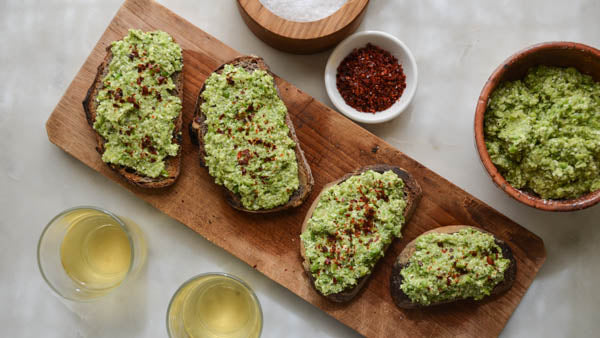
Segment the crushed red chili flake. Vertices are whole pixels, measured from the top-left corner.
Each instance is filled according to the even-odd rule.
[[[240,151],[237,154],[238,163],[243,166],[248,164],[251,156],[250,153],[251,152],[247,149]]]
[[[120,101],[122,99],[123,93],[122,89],[121,88],[117,88],[115,92],[114,98],[116,101]]]
[[[338,90],[348,105],[362,112],[374,113],[385,110],[394,104],[401,96],[406,86],[406,77],[397,59],[387,51],[369,43],[363,48],[355,49],[347,56],[343,60],[337,68],[336,83]]]

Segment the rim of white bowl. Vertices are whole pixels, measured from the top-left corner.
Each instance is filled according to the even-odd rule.
[[[400,40],[391,34],[381,31],[371,31],[362,31],[351,35],[341,42],[333,51],[330,55],[327,62],[324,75],[324,80],[327,93],[334,106],[345,116],[355,121],[368,124],[383,123],[395,118],[405,111],[412,101],[416,92],[418,84],[418,71],[416,61],[410,49]],[[414,74],[412,81],[414,85],[407,88],[400,98],[388,109],[373,114],[358,111],[350,106],[342,99],[336,98],[337,86],[328,85],[327,77],[330,74],[335,78],[339,64],[347,54],[340,55],[341,50],[352,44],[356,39],[363,36],[377,36],[382,37],[391,41],[402,49],[406,55],[408,60],[408,64],[402,63],[404,70],[408,65]]]

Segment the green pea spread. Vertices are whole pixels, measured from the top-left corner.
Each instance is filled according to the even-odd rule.
[[[130,30],[122,40],[113,42],[111,46],[112,58],[108,66],[108,72],[102,80],[103,86],[96,98],[97,105],[95,121],[93,127],[105,140],[102,158],[104,162],[132,168],[142,175],[154,178],[168,175],[165,169],[165,157],[176,156],[179,150],[179,145],[173,142],[174,122],[181,112],[182,103],[178,96],[170,93],[177,87],[170,76],[182,70],[182,50],[166,32],[158,31],[145,33],[139,30]]]
[[[286,123],[287,108],[277,93],[273,77],[263,70],[248,71],[243,68],[227,64],[221,73],[213,73],[206,81],[202,97],[204,101],[201,108],[206,118],[207,131],[204,136],[205,162],[216,183],[241,196],[242,205],[248,210],[270,209],[287,203],[292,195],[299,187],[298,166],[295,151],[296,144],[290,136],[290,131]]]
[[[403,180],[392,171],[381,173],[370,170],[348,179],[323,191],[305,230],[300,236],[305,249],[305,254],[310,266],[310,272],[314,278],[314,285],[322,294],[327,295],[341,292],[356,285],[360,278],[370,274],[377,261],[384,256],[384,248],[393,241],[393,237],[401,237],[401,229],[405,221],[403,215],[406,204]]]
[[[510,260],[503,258],[501,247],[496,244],[493,236],[470,228],[466,228],[452,234],[442,233],[431,233],[420,236],[415,243],[415,251],[409,260],[408,265],[399,272],[403,278],[401,289],[413,302],[423,305],[444,301],[471,298],[478,300],[490,294],[494,287],[504,279],[504,273],[510,264]]]
[[[586,193],[600,189],[600,83],[594,81],[590,76],[582,74],[573,68],[564,68],[540,66],[531,69],[523,80],[503,83],[492,94],[486,111],[484,124],[486,145],[492,161],[508,182],[515,188],[529,190],[546,199],[562,199],[575,198]]]

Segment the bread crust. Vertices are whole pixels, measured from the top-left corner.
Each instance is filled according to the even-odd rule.
[[[397,306],[404,309],[411,309],[422,308],[461,301],[474,301],[472,300],[459,299],[433,303],[427,306],[412,302],[408,296],[404,293],[400,287],[404,278],[400,273],[403,268],[407,266],[411,256],[415,251],[415,242],[418,237],[409,243],[402,251],[397,258],[392,270],[390,278],[390,290],[392,298]],[[454,233],[466,228],[470,228],[494,236],[495,242],[502,250],[503,257],[510,260],[510,264],[504,274],[504,279],[501,283],[497,284],[491,292],[491,295],[499,294],[508,290],[513,284],[516,278],[517,267],[515,258],[509,246],[503,241],[497,238],[492,234],[480,228],[463,225],[453,225],[436,228],[423,233],[419,237],[429,233]]]
[[[353,176],[359,175],[369,170],[381,173],[391,170],[404,181],[405,185],[404,190],[406,197],[407,204],[404,213],[405,222],[403,226],[407,224],[414,213],[422,195],[422,189],[414,178],[405,170],[399,167],[385,164],[377,164],[363,167],[351,173],[344,175],[343,177],[324,186],[322,190],[316,198],[307,213],[303,222],[301,233],[304,233],[308,226],[308,222],[312,215],[319,201],[321,194],[328,188],[343,182]],[[302,265],[314,289],[320,294],[334,302],[340,303],[347,302],[354,298],[365,285],[371,275],[371,273],[359,279],[356,285],[341,292],[324,296],[315,286],[315,280],[310,270],[310,264],[306,255],[306,250],[301,240],[300,242],[300,252],[302,259]],[[384,252],[387,250],[390,244],[384,246]]]
[[[221,186],[222,190],[227,202],[234,208],[238,210],[250,213],[272,213],[300,206],[310,194],[314,185],[314,180],[310,168],[302,150],[292,122],[288,114],[286,114],[286,123],[289,129],[289,135],[294,141],[296,145],[295,150],[296,158],[298,165],[299,188],[291,195],[288,202],[280,206],[270,209],[249,210],[244,207],[241,201],[241,197],[229,190],[225,186]],[[207,127],[205,123],[206,118],[201,108],[203,101],[202,94],[205,89],[206,83],[204,83],[198,95],[194,111],[194,117],[189,126],[190,136],[193,143],[199,145],[199,157],[201,167],[207,167],[204,159],[206,155],[204,143],[204,136],[207,131]],[[274,75],[261,57],[248,55],[238,57],[223,64],[216,69],[213,73],[221,73],[227,64],[242,67],[249,71],[260,70],[264,70],[274,77]],[[281,98],[278,87],[274,83],[278,96]]]
[[[179,149],[176,156],[169,156],[165,158],[165,170],[169,173],[167,177],[158,176],[160,177],[153,178],[143,175],[131,168],[110,163],[106,164],[121,176],[128,182],[136,186],[143,188],[154,189],[167,187],[175,183],[179,175],[181,168],[182,138],[180,133],[182,129],[182,110],[177,118],[173,121],[175,126],[173,133],[173,143],[179,144]],[[98,67],[94,81],[88,90],[85,98],[82,103],[88,123],[92,129],[96,116],[97,103],[95,99],[103,86],[102,80],[108,72],[108,66],[112,58],[111,45],[106,48],[107,53],[103,61]],[[172,94],[178,96],[183,104],[183,70],[172,75],[172,79],[176,86]],[[94,130],[96,135],[97,143],[96,149],[101,156],[105,150],[104,146],[105,139],[98,133]]]

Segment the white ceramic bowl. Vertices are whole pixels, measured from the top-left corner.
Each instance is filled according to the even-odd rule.
[[[327,92],[330,99],[339,111],[349,118],[355,121],[370,124],[386,122],[398,116],[405,110],[412,100],[416,91],[418,79],[417,65],[412,54],[406,45],[400,40],[388,33],[377,31],[363,31],[350,36],[340,43],[334,50],[330,56],[326,66],[324,79]],[[342,60],[356,48],[360,48],[365,47],[368,42],[383,49],[390,52],[393,56],[397,58],[403,69],[406,79],[406,87],[400,98],[390,107],[383,111],[372,113],[360,112],[347,104],[339,92],[336,85],[336,79],[337,69]]]

